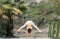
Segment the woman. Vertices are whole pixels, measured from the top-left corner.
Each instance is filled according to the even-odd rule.
[[[32,27],[34,27],[40,32],[42,31],[35,25],[33,21],[29,20],[25,23],[25,24],[18,29],[19,32],[22,28],[23,28],[27,26],[27,37],[29,33],[30,35],[31,37]]]

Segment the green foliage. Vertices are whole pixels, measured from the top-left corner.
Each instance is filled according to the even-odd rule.
[[[5,1],[4,3],[1,3],[0,7],[1,6],[0,10],[0,14],[1,16],[0,17],[2,21],[0,22],[2,22],[0,31],[2,31],[0,33],[2,33],[2,35],[9,36],[13,36],[13,33],[10,31],[13,31],[13,17],[12,19],[13,13],[16,15],[21,14],[23,12],[20,10],[15,6],[12,5],[14,4],[10,4],[9,1]],[[7,4],[7,2],[8,2],[8,3]]]
[[[57,18],[52,21],[54,22],[54,25],[53,24],[50,24],[50,27],[49,27],[49,37],[60,37],[59,35],[60,35],[60,28],[59,28],[60,26],[59,26],[59,23],[60,23],[59,19]],[[60,1],[59,0],[51,0],[52,3],[53,3],[53,6],[54,6],[54,12],[55,12],[56,17],[60,16],[60,11],[59,10],[60,10],[60,7],[59,6],[60,6]],[[53,32],[51,28],[53,28]],[[52,27],[50,28],[50,27]],[[56,21],[57,20],[57,21]],[[51,22],[52,23],[52,22]],[[53,25],[53,26],[52,25]],[[50,29],[51,29],[51,30]]]
[[[55,38],[59,37],[59,21],[60,20],[56,19],[50,23],[49,26],[49,37],[55,37]]]
[[[1,4],[0,5],[1,6],[0,9],[3,14],[5,13],[3,11],[6,11],[8,8],[10,11],[9,11],[11,13],[17,14],[19,18],[19,20],[17,20],[17,21],[20,21],[17,23],[18,24],[22,25],[26,21],[30,19],[33,20],[34,22],[37,23],[37,25],[39,25],[40,26],[40,24],[45,25],[47,23],[48,24],[49,22],[51,22],[51,24],[49,24],[50,30],[49,30],[49,36],[54,37],[54,32],[56,34],[56,36],[59,36],[60,37],[60,33],[59,33],[59,35],[57,34],[57,32],[60,32],[60,31],[57,30],[58,27],[57,27],[59,25],[60,21],[58,21],[56,22],[55,19],[57,16],[60,16],[60,11],[59,11],[60,10],[60,1],[57,1],[57,0],[47,0],[47,2],[43,1],[40,2],[38,5],[37,3],[34,2],[31,2],[31,4],[28,7],[25,2],[29,2],[29,0],[28,1],[26,0],[24,1],[24,0],[4,0],[2,1],[2,0],[0,0],[0,2]],[[4,21],[4,20],[7,20],[5,19],[3,20],[4,23],[4,25],[6,21]],[[4,28],[3,30],[6,31],[4,30],[5,29],[5,26],[3,25],[4,26],[3,28]],[[16,23],[15,19],[14,22]],[[19,14],[21,12],[22,14]],[[10,15],[13,16],[13,14]],[[55,24],[57,23],[57,26]],[[53,29],[56,28],[56,30]],[[52,20],[54,21],[52,22]],[[4,9],[2,10],[2,9]],[[42,19],[44,19],[42,20]],[[52,26],[52,25],[54,25]],[[51,29],[51,28],[53,28]],[[31,0],[30,0],[31,1]],[[2,18],[3,19],[3,18]],[[60,28],[59,28],[60,29]],[[55,32],[56,32],[56,33]]]

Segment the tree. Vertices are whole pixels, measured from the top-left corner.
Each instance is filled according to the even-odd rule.
[[[4,24],[2,24],[2,27],[5,26],[5,30],[6,30],[5,36],[6,35],[8,38],[9,36],[13,36],[13,32],[12,31],[13,31],[13,19],[12,19],[12,16],[13,14],[16,14],[16,15],[21,14],[23,12],[15,7],[16,7],[11,5],[11,4],[6,4],[6,3],[5,4],[3,3],[1,4],[0,14],[2,18],[1,19],[2,19],[2,21],[5,20]],[[7,22],[6,21],[7,21]],[[5,22],[6,22],[6,23]],[[4,25],[5,24],[5,25]]]

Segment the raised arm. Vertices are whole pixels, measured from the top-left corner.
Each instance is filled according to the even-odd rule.
[[[16,31],[20,31],[22,28],[26,27],[27,23],[27,22],[22,26]]]
[[[33,26],[40,32],[42,31],[33,23]]]

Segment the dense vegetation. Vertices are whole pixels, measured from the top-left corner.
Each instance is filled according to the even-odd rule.
[[[0,0],[0,7],[1,5],[0,10],[0,32],[1,30],[0,34],[2,35],[11,36],[13,36],[13,33],[11,31],[13,31],[14,24],[15,25],[19,25],[17,24],[21,25],[26,21],[30,19],[34,21],[37,26],[38,24],[38,27],[43,26],[45,26],[47,23],[49,26],[49,34],[48,32],[49,36],[50,37],[60,37],[60,35],[59,31],[60,33],[59,28],[60,30],[59,26],[60,28],[59,24],[60,22],[58,16],[60,16],[60,10],[59,12],[60,8],[60,1],[58,0],[51,0],[41,1],[40,3],[32,2],[33,1],[30,2],[26,0],[25,1],[19,0],[4,0],[2,1]],[[9,30],[7,29],[10,29],[10,32]],[[17,18],[15,18],[16,16]],[[17,17],[17,16],[18,16],[19,17]],[[17,21],[16,22],[16,20],[17,20]],[[51,30],[51,28],[52,28],[52,29]],[[56,33],[55,34],[55,32],[56,32]],[[9,35],[7,35],[7,34],[8,34]]]

